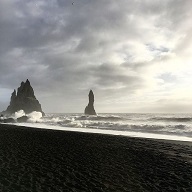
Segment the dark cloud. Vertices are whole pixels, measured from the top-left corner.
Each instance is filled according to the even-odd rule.
[[[177,46],[184,47],[188,42],[183,45],[180,41],[180,36],[189,35],[188,22],[190,15],[191,17],[190,8],[191,2],[186,0],[179,0],[157,1],[148,0],[140,1],[123,0],[117,1],[113,0],[109,2],[102,0],[95,1],[91,0],[86,0],[74,1],[74,6],[70,0],[31,0],[25,1],[17,0],[13,1],[9,0],[1,0],[0,6],[0,92],[6,87],[11,94],[12,89],[16,88],[22,80],[29,78],[35,90],[36,94],[46,111],[65,112],[81,112],[87,101],[87,93],[91,87],[97,95],[97,101],[109,103],[113,100],[119,101],[122,95],[128,98],[134,94],[136,99],[139,91],[145,94],[145,90],[153,91],[152,85],[157,86],[159,78],[169,82],[169,77],[161,74],[167,74],[167,68],[159,69],[161,64],[172,61],[172,55],[178,53]],[[1,104],[0,111],[4,108],[5,104]],[[5,102],[5,99],[1,98],[0,102]],[[99,105],[103,111],[104,106]]]

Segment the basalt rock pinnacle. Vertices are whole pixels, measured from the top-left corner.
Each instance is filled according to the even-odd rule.
[[[96,115],[96,113],[94,107],[94,95],[92,90],[90,90],[88,97],[89,95],[89,102],[85,109],[85,112],[83,112],[87,115]]]
[[[12,114],[16,112],[16,111],[23,110],[26,114],[29,113],[34,112],[32,111],[37,111],[42,113],[43,116],[44,114],[44,112],[42,110],[41,105],[38,100],[37,100],[35,96],[34,91],[28,79],[27,78],[26,82],[21,82],[21,84],[19,88],[18,87],[17,92],[16,94],[16,90],[14,90],[11,96],[10,104],[4,112],[6,114]]]

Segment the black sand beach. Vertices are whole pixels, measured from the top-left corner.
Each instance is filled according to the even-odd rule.
[[[192,191],[192,147],[187,142],[179,143],[126,137],[74,132],[59,131],[21,127],[0,124],[0,192],[28,192],[45,191],[58,192],[67,191],[71,192],[80,191],[84,192],[99,191],[115,192],[132,191]]]

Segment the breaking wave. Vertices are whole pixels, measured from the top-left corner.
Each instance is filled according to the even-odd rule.
[[[20,111],[15,112],[11,117],[16,120],[16,119],[21,117],[23,116],[27,116],[28,118],[27,122],[33,123],[34,121],[34,123],[37,122],[43,122],[42,115],[42,113],[40,112],[34,111],[28,114],[27,114],[22,110],[18,110]]]
[[[176,117],[178,118],[170,117],[155,117],[157,118],[153,118],[152,120],[161,121],[176,122],[188,122],[192,121],[192,117]]]
[[[66,128],[80,128],[87,129],[115,131],[128,132],[133,132],[151,134],[160,134],[176,136],[184,136],[192,138],[192,115],[190,114],[147,114],[101,114],[93,116],[89,116],[80,114],[46,114],[43,118],[41,112],[33,112],[29,114],[25,114],[22,110],[14,113],[14,119],[25,115],[28,117],[27,123],[33,123],[35,128],[35,123],[37,123],[48,126],[54,126]]]
[[[152,133],[172,135],[180,135],[185,136],[192,137],[192,127],[190,123],[189,123],[192,117],[174,117],[166,116],[162,117],[159,115],[154,116],[154,114],[100,114],[96,116],[89,116],[78,114],[47,114],[41,121],[46,124],[59,126],[62,127],[84,128],[95,129],[109,130],[122,131],[129,131],[145,133]]]

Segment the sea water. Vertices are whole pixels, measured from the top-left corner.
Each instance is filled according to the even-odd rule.
[[[38,112],[34,112],[29,115],[29,119],[27,123],[21,124],[26,126],[53,129],[66,130],[71,131],[90,132],[107,134],[120,135],[139,137],[153,138],[162,139],[179,140],[186,141],[192,141],[192,114],[150,114],[128,113],[121,114],[111,113],[99,114],[95,116],[90,116],[82,114],[76,113],[72,114],[60,113],[52,113],[46,114],[43,118]]]

